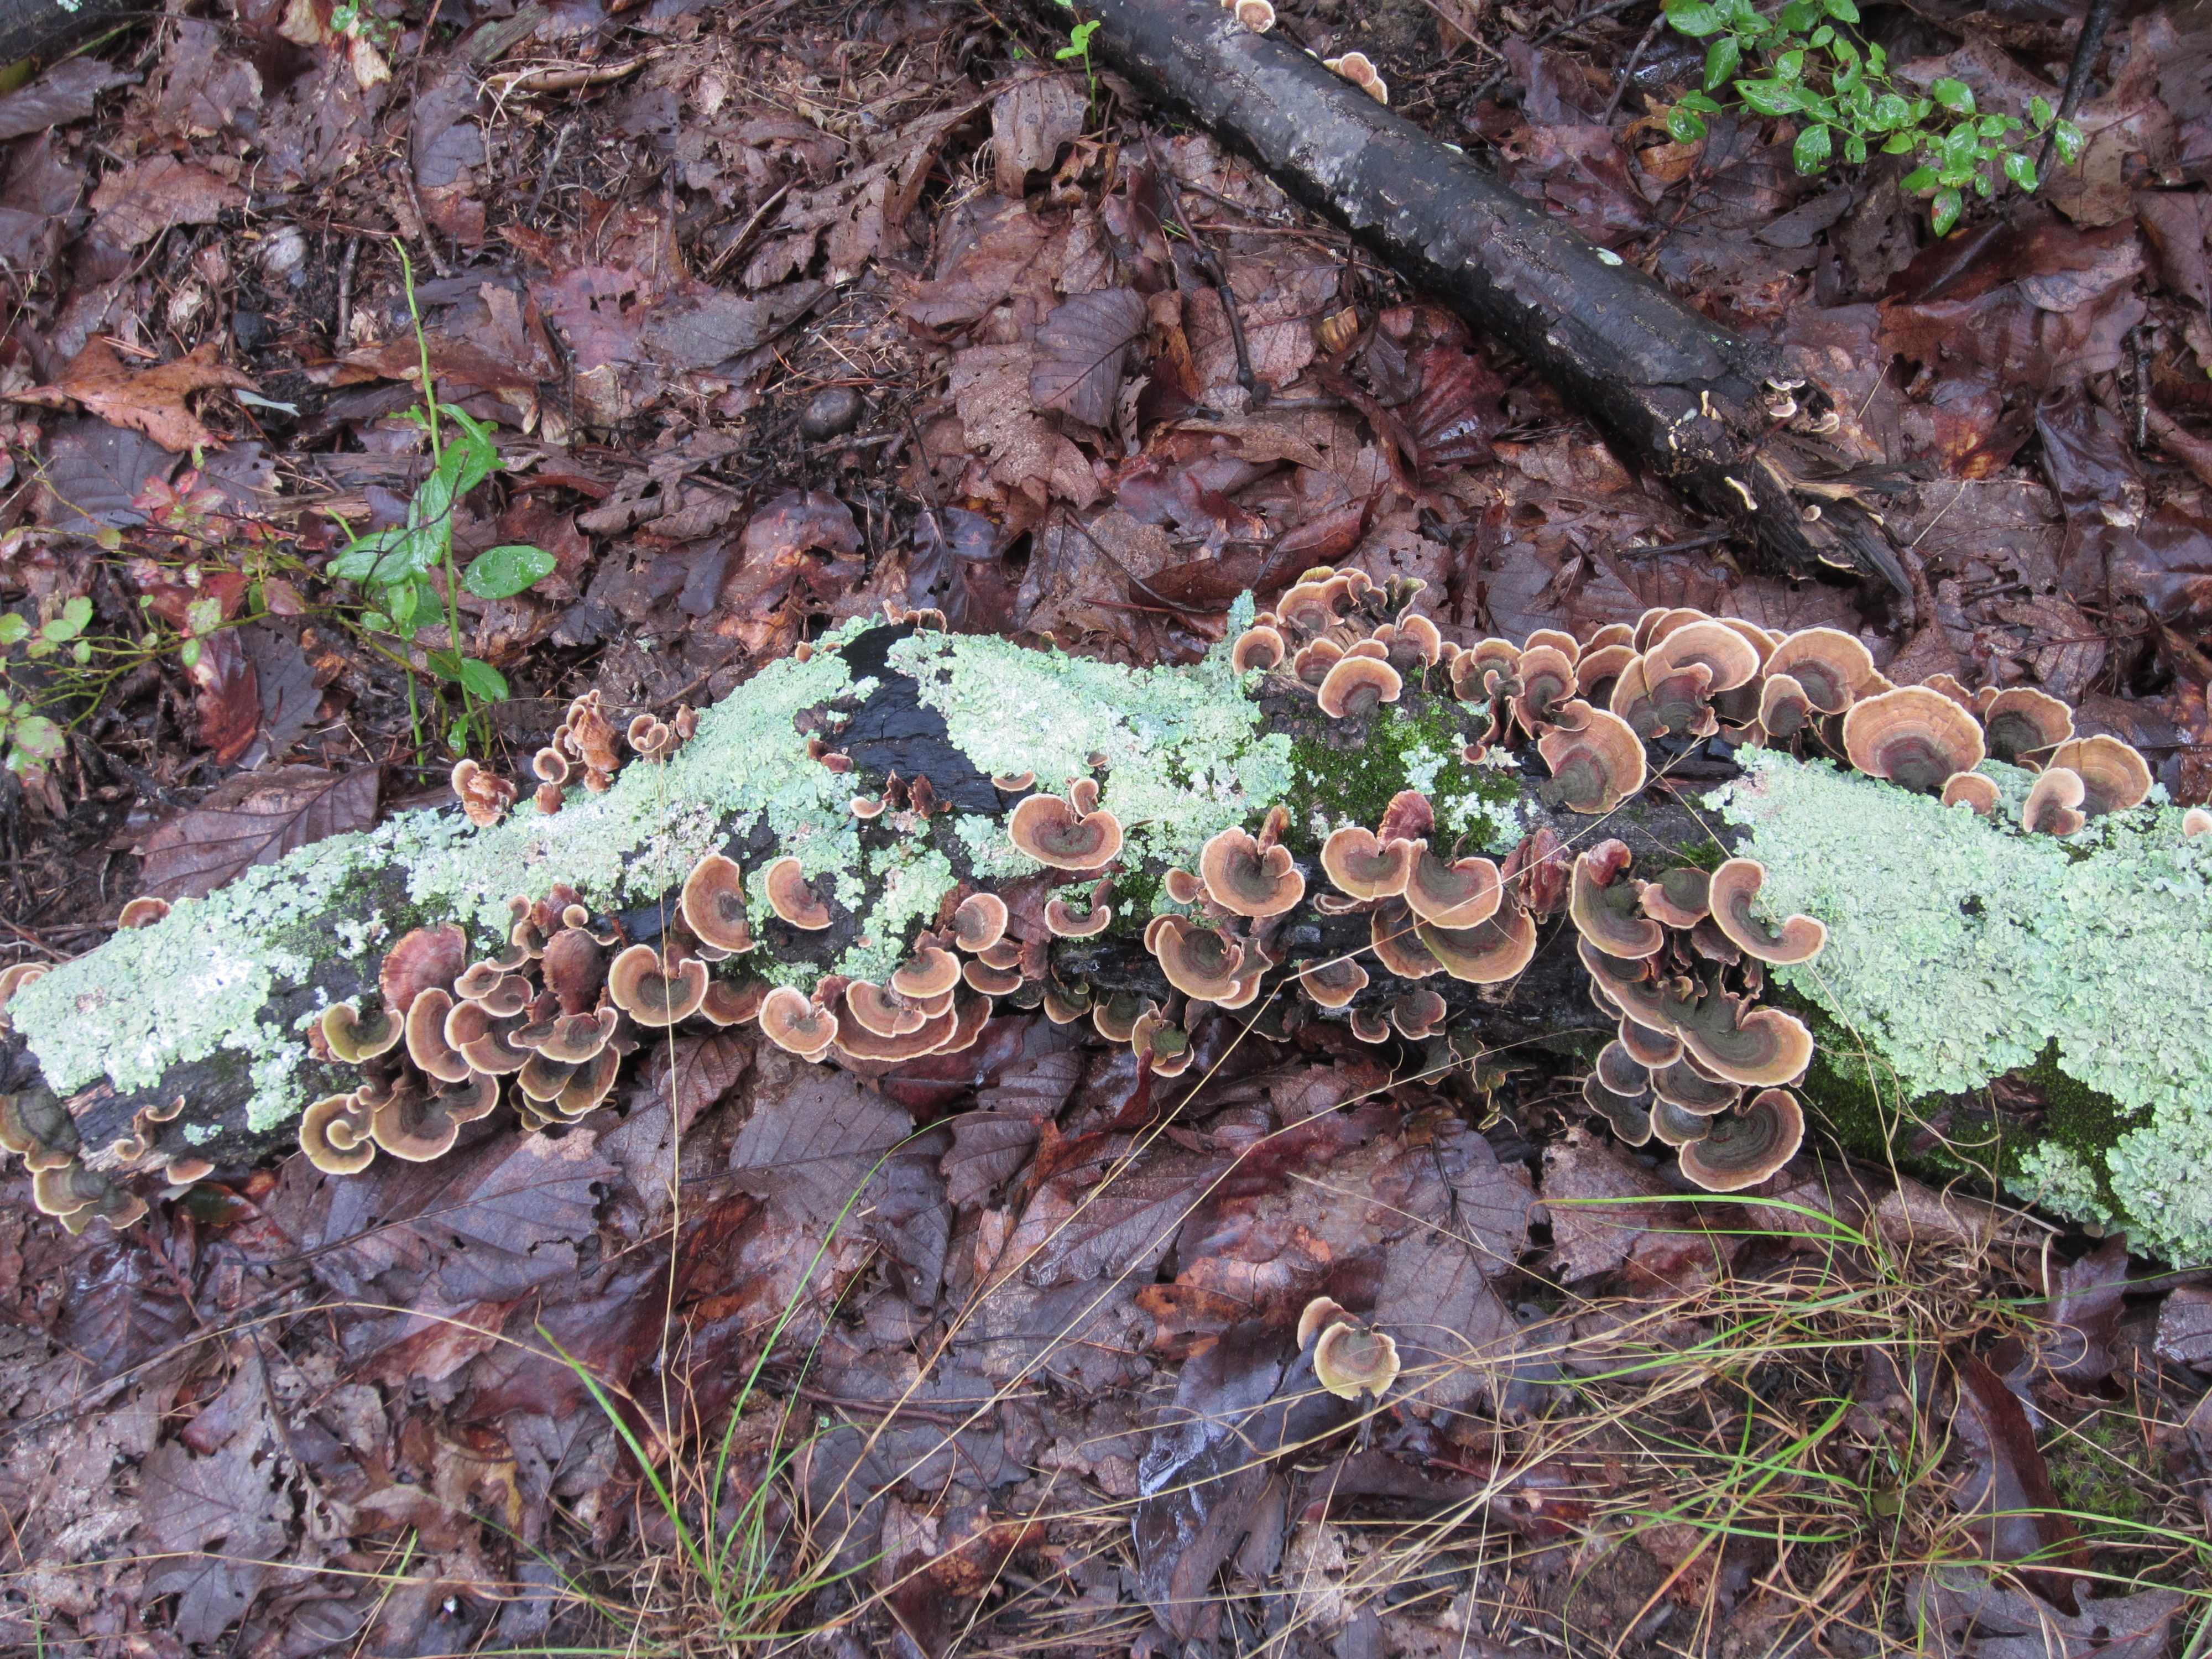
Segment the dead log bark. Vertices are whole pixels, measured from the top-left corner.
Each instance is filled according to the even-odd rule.
[[[1475,161],[1437,142],[1277,33],[1254,34],[1211,0],[1085,0],[1084,14],[1101,22],[1091,46],[1147,95],[1203,125],[1223,144],[1256,161],[1291,197],[1354,234],[1416,288],[1445,299],[1473,324],[1526,360],[1634,463],[1668,480],[1698,507],[1729,524],[1784,571],[1802,576],[1825,567],[1881,577],[1909,592],[1904,572],[1877,520],[1831,481],[1811,440],[1832,426],[1832,400],[1777,349],[1719,327],[1646,276],[1512,191]],[[1058,0],[1032,0],[1039,15],[1058,28],[1070,15]]]

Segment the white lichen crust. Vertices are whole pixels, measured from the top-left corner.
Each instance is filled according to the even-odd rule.
[[[2183,837],[2179,809],[2154,801],[2098,819],[2068,838],[2034,835],[1829,765],[1747,750],[1747,777],[1717,793],[1723,816],[1751,831],[1742,851],[1769,872],[1755,908],[1771,919],[1801,910],[1828,924],[1828,945],[1816,963],[1778,974],[1881,1056],[1909,1093],[1975,1091],[2005,1072],[2032,1065],[2054,1040],[2063,1073],[2148,1120],[2123,1132],[2105,1158],[2117,1218],[2089,1203],[2094,1173],[2050,1154],[2028,1164],[2015,1184],[2069,1211],[2125,1224],[2136,1248],[2178,1260],[2212,1258],[2212,1029],[2203,1011],[2212,977],[2212,846]],[[2018,769],[1985,762],[2008,800],[2026,793]]]

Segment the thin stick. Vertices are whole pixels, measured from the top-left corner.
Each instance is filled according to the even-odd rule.
[[[1175,222],[1186,236],[1201,270],[1214,289],[1224,312],[1237,361],[1238,383],[1247,392],[1251,410],[1264,408],[1269,392],[1254,373],[1236,299],[1225,270],[1209,244],[1193,228],[1183,209],[1180,190],[1172,171],[1160,160],[1149,131],[1146,136],[1146,150],[1166,188],[1174,210]]]
[[[2090,0],[2069,66],[2057,114],[2058,120],[2070,120],[2082,102],[2088,80],[2115,9],[2117,0]],[[2047,173],[2057,143],[2057,122],[2046,137],[2035,170],[2039,181]]]

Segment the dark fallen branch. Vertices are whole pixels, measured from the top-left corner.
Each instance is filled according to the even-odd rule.
[[[1727,522],[1786,572],[1802,575],[1825,567],[1881,576],[1908,592],[1906,578],[1877,520],[1822,473],[1811,440],[1833,425],[1831,398],[1775,349],[1719,327],[1613,255],[1511,191],[1474,161],[1438,143],[1282,37],[1251,33],[1212,0],[1090,0],[1085,9],[1102,22],[1092,47],[1147,94],[1203,124],[1223,143],[1256,160],[1289,194],[1356,234],[1413,286],[1449,301],[1473,323],[1526,360],[1635,463],[1667,479],[1702,509]],[[1039,15],[1058,27],[1067,15],[1055,0],[1033,0]]]

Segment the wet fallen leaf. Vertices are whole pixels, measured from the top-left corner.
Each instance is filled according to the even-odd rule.
[[[109,422],[144,433],[164,449],[177,453],[221,447],[220,441],[186,406],[185,398],[192,393],[216,387],[255,390],[255,383],[246,374],[216,361],[219,343],[210,340],[186,356],[154,368],[135,372],[126,369],[112,349],[95,339],[73,359],[53,386],[32,389],[24,398],[58,407],[74,401]]]
[[[252,866],[274,862],[293,850],[329,836],[369,827],[375,821],[380,774],[374,766],[342,774],[309,766],[291,766],[240,775],[220,784],[191,810],[157,827],[141,845],[143,893],[163,897],[204,896]]]
[[[212,223],[224,212],[246,206],[246,193],[201,167],[184,162],[165,153],[146,156],[105,179],[92,194],[91,204],[96,215],[90,234],[108,246],[128,252],[176,225]]]
[[[1147,322],[1145,301],[1131,289],[1112,288],[1073,297],[1052,313],[1037,332],[1038,354],[1030,373],[1030,392],[1038,408],[1060,410],[1091,427],[1105,428],[1113,421],[1115,400],[1132,348],[1142,337]]]
[[[99,94],[134,78],[93,58],[76,56],[55,64],[32,83],[0,98],[0,141],[9,140],[86,118],[93,113]]]

